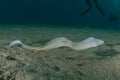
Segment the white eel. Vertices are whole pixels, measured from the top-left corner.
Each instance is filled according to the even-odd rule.
[[[23,48],[31,50],[50,50],[55,48],[64,47],[62,46],[73,48],[71,49],[78,50],[82,50],[94,47],[96,47],[104,43],[104,41],[99,39],[93,38],[95,37],[90,37],[82,41],[78,42],[74,42],[70,40],[66,39],[68,38],[63,37],[60,37],[56,38],[50,41],[45,45],[40,47],[33,47],[23,43],[19,40],[14,40],[14,41],[10,43],[8,47],[10,48],[16,45],[21,45]]]

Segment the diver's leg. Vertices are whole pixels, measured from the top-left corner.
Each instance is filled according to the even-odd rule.
[[[99,6],[97,0],[94,0],[94,2],[96,6],[96,7],[99,11],[101,14],[101,15],[105,16],[104,12],[103,11]]]
[[[81,16],[85,15],[87,13],[91,10],[92,6],[91,1],[90,0],[86,0],[87,5],[88,3],[89,8],[85,10],[85,11],[81,13]]]

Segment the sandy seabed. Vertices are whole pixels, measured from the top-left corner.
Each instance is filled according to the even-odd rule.
[[[61,28],[53,27],[49,28],[49,26],[39,28],[27,27],[21,27],[21,29],[19,25],[19,27],[5,28],[0,28],[0,80],[120,80],[120,35],[120,31],[115,29],[111,30],[106,29],[84,28]],[[23,42],[32,46],[41,46],[53,39],[59,37],[65,37],[73,41],[81,41],[91,36],[101,39],[105,41],[105,44],[95,48],[92,48],[80,51],[73,50],[69,48],[65,47],[60,48],[51,50],[49,51],[32,51],[26,50],[20,47],[16,47],[9,49],[7,47],[11,41],[18,39],[19,39]]]

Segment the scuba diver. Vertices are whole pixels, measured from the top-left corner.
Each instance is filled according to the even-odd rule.
[[[93,2],[94,2],[96,7],[102,16],[106,16],[105,15],[103,11],[99,6],[97,0],[85,0],[89,7],[88,6],[88,10],[87,8],[84,12],[82,12],[81,16],[83,16],[91,10],[93,6],[92,3]]]
[[[110,14],[108,20],[110,23],[116,23],[118,20],[118,16],[116,15]]]

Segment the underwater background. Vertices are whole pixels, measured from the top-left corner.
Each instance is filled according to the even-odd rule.
[[[0,23],[3,24],[32,24],[49,25],[83,25],[78,27],[86,26],[93,27],[119,27],[120,25],[120,19],[119,21],[120,13],[120,4],[119,6],[120,1],[118,0],[98,0],[98,3],[99,5],[103,10],[105,14],[105,16],[102,16],[96,8],[94,3],[93,2],[93,7],[86,15],[82,16],[80,16],[81,12],[82,12],[89,7],[88,6],[85,1],[86,0],[57,0],[59,1],[53,0],[18,0],[20,1],[12,0],[13,1],[7,0],[1,0],[0,3]],[[110,23],[108,20],[110,14],[117,15],[118,19],[116,22]]]
[[[97,4],[96,0],[0,0],[0,80],[120,80],[120,4],[120,0],[97,0],[98,2]],[[85,15],[81,15],[86,9],[87,13]],[[99,13],[103,10],[103,14]],[[52,42],[54,44],[51,46]]]

